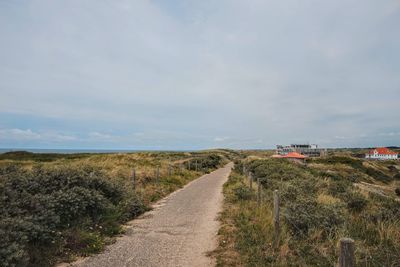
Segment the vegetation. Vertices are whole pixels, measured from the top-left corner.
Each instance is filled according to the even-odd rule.
[[[395,189],[395,192],[397,196],[400,196],[400,187],[399,187]]]
[[[69,261],[78,255],[84,256],[101,251],[107,243],[112,242],[112,237],[123,232],[122,224],[149,209],[151,203],[170,193],[202,173],[181,168],[183,162],[196,156],[208,172],[224,163],[224,155],[210,151],[201,153],[149,152],[128,154],[58,155],[53,159],[46,156],[19,152],[13,154],[9,153],[0,160],[0,235],[3,239],[0,245],[0,258],[1,266],[51,266],[60,261]],[[134,167],[136,174],[135,189],[130,176]]]
[[[222,226],[219,233],[220,237],[219,247],[216,251],[217,265],[222,266],[331,266],[337,262],[339,238],[350,237],[356,241],[356,257],[358,266],[400,266],[400,205],[395,192],[396,182],[393,178],[395,171],[387,166],[399,166],[397,162],[366,162],[346,156],[340,157],[333,157],[310,160],[306,166],[290,162],[283,159],[255,159],[250,157],[236,162],[235,169],[224,187],[225,201],[225,208],[221,216]],[[273,248],[272,197],[274,189],[279,190],[281,201],[281,215],[280,219],[282,226],[278,249]],[[262,201],[260,207],[257,206],[256,190],[249,190],[248,179],[243,171],[243,167],[259,178],[262,188]]]

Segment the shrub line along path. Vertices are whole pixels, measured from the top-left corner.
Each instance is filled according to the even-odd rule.
[[[126,234],[119,238],[102,253],[71,264],[70,266],[88,267],[101,266],[113,267],[126,266],[214,266],[214,260],[207,256],[207,252],[211,251],[217,247],[216,235],[219,228],[217,217],[222,208],[223,197],[222,186],[227,180],[234,163],[229,163],[224,167],[203,176],[191,182],[183,188],[173,193],[155,204],[153,210],[128,223]]]

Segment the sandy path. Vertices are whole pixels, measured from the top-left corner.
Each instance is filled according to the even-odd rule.
[[[224,167],[193,181],[186,186],[157,203],[155,209],[132,221],[128,225],[127,233],[113,244],[108,247],[104,253],[73,263],[72,266],[105,266],[109,267],[130,266],[214,266],[214,260],[206,256],[207,251],[212,251],[217,245],[216,236],[219,226],[216,215],[221,211],[223,198],[222,191],[222,186],[227,179],[233,165],[231,163]]]

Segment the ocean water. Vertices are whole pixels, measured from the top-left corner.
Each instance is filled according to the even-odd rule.
[[[8,152],[17,151],[25,151],[35,153],[48,153],[65,154],[86,153],[120,153],[137,152],[141,152],[138,150],[117,150],[87,149],[47,149],[17,148],[0,148],[0,154]]]
[[[87,153],[123,153],[144,152],[188,152],[197,151],[195,150],[151,150],[153,149],[145,150],[137,150],[131,149],[133,150],[103,149],[46,149],[26,148],[0,148],[0,154],[8,152],[19,151],[25,151],[35,153],[44,153],[65,154]]]

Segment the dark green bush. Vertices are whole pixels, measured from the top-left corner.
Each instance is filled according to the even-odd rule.
[[[392,198],[379,195],[378,194],[370,193],[371,202],[374,202],[378,207],[378,209],[374,212],[367,215],[371,221],[392,221],[392,222],[400,220],[400,207],[399,202]]]
[[[143,212],[145,208],[141,201],[135,196],[131,196],[121,187],[109,181],[105,174],[89,167],[72,168],[68,167],[47,168],[39,166],[30,171],[19,169],[12,171],[8,169],[0,171],[0,213],[0,233],[3,238],[0,247],[0,261],[3,266],[16,266],[37,265],[44,266],[53,264],[50,253],[59,253],[59,243],[68,246],[68,237],[65,233],[73,229],[83,229],[88,232],[100,224],[103,233],[115,232],[116,225]],[[85,237],[95,237],[97,234],[89,234]],[[99,248],[92,247],[87,250]],[[87,238],[88,243],[91,238]]]
[[[233,189],[235,195],[238,200],[248,200],[252,198],[253,196],[253,191],[248,187],[244,185],[241,185]]]
[[[390,177],[378,170],[373,168],[364,166],[362,160],[349,157],[345,157],[333,156],[334,157],[322,158],[318,158],[313,160],[313,162],[325,164],[344,164],[350,166],[356,170],[357,170],[370,176],[380,181],[387,182],[389,182],[393,179]],[[350,177],[348,177],[352,179],[354,178]]]
[[[329,194],[330,194],[334,196],[338,196],[346,192],[351,185],[351,183],[350,181],[342,180],[332,180],[329,182],[328,189],[327,187]]]
[[[301,197],[307,196],[310,198],[315,197],[315,195],[318,189],[318,182],[315,178],[310,178],[306,180],[300,179],[296,179],[282,185],[281,190],[281,195],[282,203],[291,202],[297,201],[298,198],[303,198]]]
[[[185,164],[186,168],[192,170],[196,170],[196,166],[197,166],[197,170],[201,171],[202,170],[208,172],[217,168],[222,164],[223,159],[220,155],[216,154],[207,154],[207,155],[194,158],[189,161],[186,161]]]
[[[310,230],[316,228],[320,229],[327,235],[331,233],[333,229],[340,225],[344,222],[344,217],[342,207],[335,205],[325,205],[317,203],[314,199],[298,199],[298,201],[287,204],[283,214],[285,221],[293,235],[307,235]]]
[[[389,176],[388,176],[382,172],[373,168],[365,168],[365,173],[370,176],[379,181],[381,181],[387,183],[393,180],[393,178]]]
[[[391,165],[387,167],[390,172],[398,174],[396,173],[399,173],[399,171],[395,165]]]
[[[362,160],[349,157],[341,156],[330,156],[332,157],[322,158],[317,158],[312,161],[316,163],[329,164],[344,164],[350,166],[354,168],[359,169],[363,168]]]
[[[54,153],[35,153],[24,151],[13,151],[11,152],[1,153],[0,156],[0,160],[7,160],[26,161],[47,162],[56,161],[54,160],[63,159],[77,159],[87,157],[91,155],[87,153],[62,154]]]
[[[400,196],[400,187],[399,187],[395,189],[395,192],[397,196]]]
[[[253,173],[255,178],[259,178],[263,180],[268,180],[287,181],[295,179],[305,179],[311,176],[310,172],[304,167],[300,165],[294,164],[286,160],[282,159],[269,159],[265,160],[257,160],[250,163],[246,168]]]
[[[356,212],[360,212],[366,207],[368,202],[367,200],[361,193],[352,191],[350,192],[348,192],[344,197],[345,200],[347,204],[347,208],[351,211]]]

